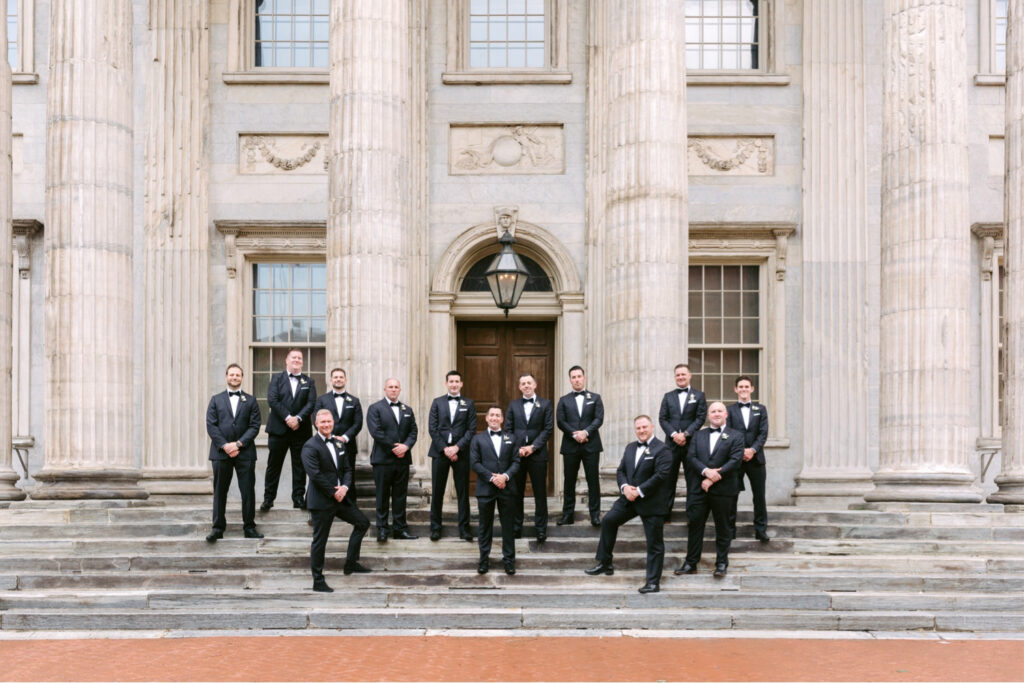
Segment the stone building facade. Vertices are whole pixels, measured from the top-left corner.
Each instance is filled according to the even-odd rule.
[[[568,389],[566,370],[580,363],[607,404],[605,465],[613,467],[637,413],[655,413],[677,362],[689,361],[708,398],[732,399],[732,377],[750,373],[771,415],[769,502],[838,506],[864,501],[1024,502],[1024,2],[1013,0],[231,0],[7,0],[9,70],[0,73],[0,169],[0,245],[0,339],[10,340],[0,370],[11,375],[10,407],[0,401],[0,443],[13,441],[16,455],[0,460],[0,499],[146,496],[210,490],[203,412],[229,361],[243,363],[247,389],[262,397],[288,346],[301,346],[321,391],[326,369],[345,366],[353,393],[373,401],[387,376],[397,376],[421,420],[452,366],[476,377],[497,366],[505,384],[525,369],[543,375],[555,397]],[[468,275],[496,250],[500,216],[514,226],[518,252],[529,258],[539,278],[507,320]],[[416,476],[429,486],[426,448],[418,448]]]

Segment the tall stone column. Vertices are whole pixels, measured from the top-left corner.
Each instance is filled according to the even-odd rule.
[[[347,369],[352,389],[367,405],[383,396],[384,379],[393,375],[403,383],[403,400],[409,399],[413,384],[410,361],[410,323],[412,312],[411,260],[414,237],[410,217],[410,84],[409,3],[405,0],[356,1],[333,0],[331,4],[330,144],[327,243],[327,353],[329,366],[337,362]]]
[[[872,486],[868,450],[867,275],[870,218],[867,209],[867,163],[864,44],[864,10],[862,3],[845,0],[817,0],[804,4],[803,219],[803,464],[794,494],[799,504],[829,504],[859,502]]]
[[[969,461],[968,426],[971,422],[969,307],[970,285],[970,241],[968,206],[969,175],[967,150],[965,9],[963,0],[885,0],[884,31],[882,214],[881,245],[880,400],[879,467],[874,477],[876,488],[864,496],[870,501],[975,502],[982,500]]]
[[[1006,62],[1006,92],[1005,96],[1006,118],[1005,143],[1006,153],[1004,254],[1006,277],[1005,287],[1006,299],[1004,313],[1007,331],[1004,354],[1006,360],[1004,410],[1002,428],[1002,470],[995,480],[999,490],[988,497],[989,502],[1024,505],[1024,0],[1010,0],[1008,6]]]
[[[603,393],[615,397],[618,408],[605,424],[610,452],[615,453],[633,436],[632,417],[643,412],[655,419],[664,389],[671,386],[671,366],[686,359],[688,235],[687,202],[687,126],[685,40],[685,4],[676,0],[645,0],[638,2],[598,0],[593,5],[596,45],[603,62],[600,101],[592,100],[591,126],[599,117],[604,133],[599,140],[603,179],[596,185],[602,194],[595,203],[602,227],[605,344]]]
[[[33,492],[33,498],[144,498],[148,494],[137,485],[140,476],[133,447],[135,433],[132,346],[138,332],[133,325],[133,153],[132,0],[53,0],[50,5],[45,254],[47,265],[45,298],[46,392],[44,467],[35,477],[44,484]]]
[[[2,30],[0,34],[0,55],[5,56],[0,61],[0,385],[10,387],[12,379],[12,319],[13,253],[12,212],[13,190],[12,145],[12,70],[6,58],[8,45],[6,31]],[[14,470],[12,463],[13,454],[11,446],[12,432],[12,394],[9,390],[0,390],[0,449],[0,496],[0,500],[22,500],[26,494],[15,485],[21,476]]]
[[[143,415],[144,443],[144,485],[150,493],[209,493],[210,471],[207,463],[208,443],[203,420],[208,399],[209,313],[208,288],[209,180],[209,0],[151,0],[149,21],[150,57],[147,70],[145,190],[145,334]]]

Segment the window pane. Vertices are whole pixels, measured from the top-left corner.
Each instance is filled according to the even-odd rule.
[[[268,315],[272,313],[271,304],[271,296],[269,292],[263,291],[254,291],[253,314],[256,315]]]
[[[311,288],[315,290],[318,289],[326,289],[326,266],[323,264],[313,264],[310,266],[311,278]]]
[[[686,0],[687,29],[687,67],[695,70],[710,69],[758,69],[758,34],[760,27],[759,4],[753,0]]]
[[[253,352],[253,365],[251,369],[253,371],[268,371],[271,369],[270,356],[270,349],[257,347]]]
[[[255,65],[263,67],[326,68],[328,60],[329,20],[329,0],[267,0],[257,3],[255,37]]]
[[[310,313],[310,295],[308,291],[293,291],[291,304],[292,304],[291,312],[293,316],[308,316]]]
[[[723,295],[723,314],[728,317],[741,317],[741,312],[740,308],[741,296],[739,292],[725,292]]]
[[[524,0],[474,0],[470,4],[469,27],[469,62],[471,68],[542,68],[546,65],[545,42],[545,26],[546,14],[544,1]]]
[[[288,315],[290,311],[288,304],[288,292],[277,291],[272,294],[273,300],[273,308],[272,313],[279,316]]]

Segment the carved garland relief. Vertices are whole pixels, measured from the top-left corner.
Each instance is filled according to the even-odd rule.
[[[328,136],[322,133],[311,134],[239,134],[239,172],[243,174],[326,174],[328,161],[326,153]]]
[[[688,143],[688,170],[690,176],[716,176],[721,175],[744,176],[774,175],[774,138],[770,136],[690,136]]]

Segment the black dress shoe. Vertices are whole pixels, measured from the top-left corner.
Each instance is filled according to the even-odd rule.
[[[218,540],[223,538],[223,532],[219,530],[212,530],[206,537],[206,541],[210,543],[214,543]]]
[[[439,531],[431,531],[430,536],[430,540],[433,541],[439,541],[441,537],[441,532]]]
[[[574,516],[571,514],[564,514],[557,520],[556,525],[560,526],[565,525],[570,525],[574,524]]]
[[[261,539],[265,536],[259,532],[254,528],[244,530],[244,537],[250,539]]]
[[[601,521],[600,515],[591,515],[590,520],[590,524],[594,527],[600,527]]]
[[[343,571],[345,575],[349,575],[353,573],[357,573],[361,574],[366,573],[371,573],[372,570],[362,565],[358,561],[350,564],[346,563],[344,566]]]
[[[647,582],[645,585],[638,589],[638,592],[642,594],[655,593],[660,591],[659,584]]]
[[[765,533],[761,532],[756,532],[755,535],[756,539],[762,543],[766,543],[770,542],[771,538]]]
[[[726,576],[727,572],[727,565],[720,563],[715,565],[716,567],[713,573],[713,577],[718,578],[722,578]]]
[[[325,582],[318,582],[313,584],[312,590],[315,592],[331,593],[335,591]]]
[[[305,509],[306,507],[305,501],[300,499],[293,499],[293,508],[298,509]]]
[[[385,543],[388,539],[388,535],[386,531],[379,530],[377,534],[377,543]]]
[[[536,535],[536,539],[537,543],[542,544],[546,542],[547,536],[546,531],[537,531]]]
[[[584,573],[591,576],[595,576],[603,574],[612,575],[614,574],[614,568],[612,564],[600,563],[591,568],[584,570]]]
[[[259,511],[263,513],[267,512],[273,507],[273,503],[265,501],[260,505]]]
[[[479,561],[477,569],[478,574],[486,574],[489,570],[489,559],[485,558]]]
[[[469,530],[465,530],[460,533],[460,538],[465,541],[472,542],[477,540]]]
[[[419,537],[408,532],[408,530],[403,530],[401,531],[397,531],[393,533],[393,538],[403,540],[414,540]]]
[[[682,565],[673,572],[676,575],[693,574],[697,574],[697,567],[693,565],[688,562],[684,562]]]
[[[516,572],[515,565],[514,561],[504,561],[504,570],[507,575],[514,575]]]

